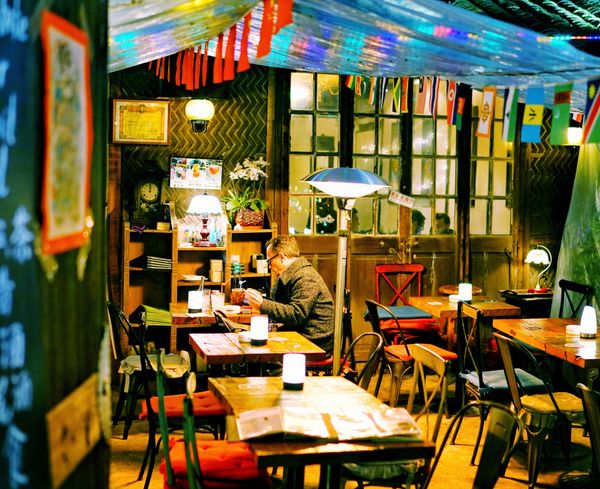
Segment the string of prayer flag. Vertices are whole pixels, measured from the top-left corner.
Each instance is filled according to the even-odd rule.
[[[526,95],[526,102],[521,133],[521,141],[525,143],[539,143],[541,139],[541,126],[543,118],[544,102],[544,87],[528,87]]]

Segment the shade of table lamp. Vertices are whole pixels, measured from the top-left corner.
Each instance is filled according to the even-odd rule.
[[[336,290],[334,324],[333,370],[337,371],[340,362],[342,343],[342,328],[344,297],[346,279],[347,259],[347,240],[349,232],[348,224],[351,219],[351,212],[356,199],[373,193],[389,186],[382,178],[372,172],[356,168],[327,168],[315,172],[303,178],[302,181],[308,183],[322,192],[336,198],[338,209],[338,250],[336,270]]]
[[[459,283],[458,288],[458,300],[465,302],[470,302],[472,299],[472,284],[468,283]]]
[[[266,344],[268,339],[268,334],[269,320],[267,316],[254,316],[251,318],[250,333],[251,344],[255,346],[262,346]]]
[[[199,247],[205,247],[212,246],[208,238],[210,233],[207,226],[209,217],[211,215],[218,215],[222,214],[222,210],[219,199],[215,195],[210,195],[205,192],[203,194],[194,196],[191,201],[187,210],[187,214],[195,214],[200,216],[202,223],[202,227],[200,234],[201,239],[199,243]]]
[[[283,384],[283,388],[289,390],[302,390],[305,378],[306,364],[305,354],[296,354],[290,353],[283,355],[282,378]]]
[[[543,289],[540,284],[541,277],[548,271],[552,263],[552,256],[550,250],[544,246],[538,244],[535,248],[529,251],[525,259],[525,263],[529,264],[542,265],[546,265],[546,267],[539,273],[536,285],[533,291],[546,291],[546,289]]]
[[[597,333],[597,317],[595,308],[591,306],[584,306],[580,322],[580,338],[590,339],[596,337]]]

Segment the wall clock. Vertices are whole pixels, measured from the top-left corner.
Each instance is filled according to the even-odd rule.
[[[148,177],[140,176],[135,183],[134,189],[132,215],[132,222],[139,225],[143,224],[150,225],[160,221],[164,220],[164,209],[161,203],[161,195],[162,179],[157,177]]]

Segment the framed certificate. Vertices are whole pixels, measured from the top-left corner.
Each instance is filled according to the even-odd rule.
[[[134,100],[114,99],[113,104],[113,143],[169,145],[170,141],[170,102],[159,100]]]

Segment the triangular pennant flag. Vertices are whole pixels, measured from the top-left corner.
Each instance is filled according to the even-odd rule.
[[[480,110],[480,115],[475,136],[489,138],[491,132],[492,124],[494,117],[494,109],[496,94],[496,89],[492,87],[484,87],[482,100]]]
[[[600,142],[600,78],[597,79],[589,80],[587,86],[587,97],[585,115],[583,126],[582,139],[583,144]]]
[[[194,84],[194,52],[193,48],[189,48],[186,52],[187,59],[185,75],[185,85],[187,90],[193,90]]]
[[[201,85],[201,47],[197,45],[196,50],[194,66],[194,89],[199,89]]]
[[[275,33],[278,33],[280,29],[284,27],[292,22],[293,0],[278,0],[277,17],[276,25],[275,29]]]
[[[213,71],[213,83],[221,83],[223,80],[223,46],[224,36],[222,32],[218,36],[217,46],[214,60]]]
[[[457,96],[457,82],[450,80],[447,83],[447,92],[446,96],[447,106],[447,125],[456,125],[456,110],[458,97]]]
[[[347,75],[345,83],[345,86],[351,90],[354,90],[355,82],[356,82],[355,77],[355,75]]]
[[[419,77],[419,85],[417,97],[417,104],[415,112],[417,114],[425,114],[425,109],[427,105],[428,99],[428,90],[429,82],[428,77],[423,77]]]
[[[154,60],[152,60],[148,62],[148,70],[151,70],[152,65],[153,61]],[[158,60],[155,61],[158,63]]]
[[[568,143],[567,133],[570,121],[570,112],[572,85],[571,82],[566,84],[558,85],[554,86],[554,96],[552,112],[552,121],[550,139],[550,144],[555,145],[562,145]]]
[[[160,76],[160,71],[161,59],[158,59],[155,68],[155,74],[156,76]]]
[[[513,142],[515,137],[517,121],[518,108],[519,88],[512,87],[505,90],[505,101],[503,119],[503,140],[507,142]]]
[[[431,115],[436,118],[439,85],[440,79],[436,76],[432,76],[431,79],[430,105],[429,103]]]
[[[244,23],[240,45],[240,53],[237,68],[237,72],[240,73],[245,71],[249,69],[250,67],[248,56],[248,44],[252,14],[250,11],[244,18]]]
[[[355,78],[355,94],[361,96],[363,92],[363,77],[359,75],[358,74]]]
[[[171,58],[169,57],[167,58],[161,58],[160,63],[160,79],[164,79],[165,77],[165,67],[166,59],[168,60],[169,64],[169,69],[167,72],[167,78],[169,82],[170,80],[170,64]]]
[[[409,85],[410,79],[407,75],[401,78],[402,83],[401,88],[401,113],[408,113],[408,105],[409,89]]]
[[[228,35],[227,43],[224,66],[223,79],[227,81],[233,80],[235,76],[235,46],[237,34],[237,29],[236,24],[233,24],[230,29]]]
[[[180,50],[177,54],[176,63],[175,79],[175,83],[178,87],[181,83],[182,69],[181,70],[182,58],[182,53]]]
[[[370,77],[369,84],[369,94],[368,103],[371,105],[375,105],[377,101],[378,87],[378,78],[376,77]]]
[[[541,126],[543,118],[544,102],[544,87],[528,87],[526,95],[526,103],[523,118],[523,124],[521,132],[521,142],[526,143],[539,143],[541,139]]]
[[[401,94],[402,78],[395,78],[393,81],[393,102],[392,100],[393,105],[392,109],[394,113],[399,112],[400,106],[401,97],[402,93]]]
[[[207,79],[208,67],[209,59],[208,54],[209,42],[211,41],[206,41],[204,45],[204,48],[202,58],[202,67],[201,71],[202,79],[202,85],[205,86],[207,85]]]
[[[256,55],[257,58],[261,58],[269,53],[271,48],[271,43],[273,31],[273,6],[274,0],[264,0],[263,17],[260,32],[260,37]]]
[[[380,111],[384,105],[385,101],[386,94],[388,82],[388,78],[386,77],[382,77],[379,84],[378,83],[377,106]]]

